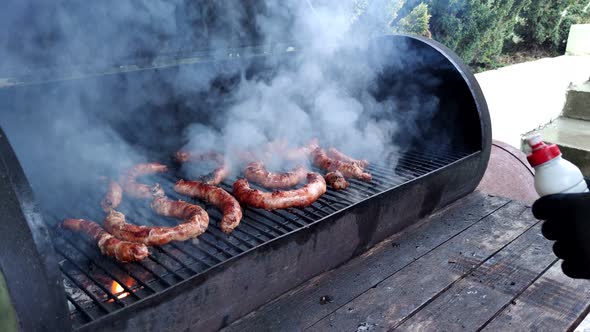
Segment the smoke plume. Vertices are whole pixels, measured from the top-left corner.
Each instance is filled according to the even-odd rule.
[[[43,208],[58,216],[92,217],[97,198],[97,179],[102,176],[114,178],[124,169],[135,163],[149,161],[164,161],[179,148],[201,151],[217,150],[223,152],[258,149],[269,142],[282,139],[295,148],[316,137],[324,147],[333,146],[355,157],[377,162],[400,148],[393,140],[402,125],[407,129],[419,122],[413,114],[419,109],[423,117],[439,107],[437,98],[414,93],[414,97],[376,97],[376,81],[382,69],[372,56],[370,39],[377,31],[359,25],[354,13],[355,1],[215,1],[208,5],[193,1],[135,0],[131,1],[65,2],[33,5],[10,1],[0,13],[0,73],[8,87],[0,89],[0,121]]]

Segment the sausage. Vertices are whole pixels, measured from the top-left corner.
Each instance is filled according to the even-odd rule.
[[[262,162],[253,162],[248,164],[245,170],[245,177],[250,181],[258,184],[264,187],[272,189],[283,189],[292,187],[303,181],[306,177],[308,172],[306,168],[302,166],[298,166],[289,172],[281,173],[275,173],[267,171],[267,170]]]
[[[218,187],[201,182],[195,181],[190,181],[180,180],[174,185],[174,190],[180,194],[201,199],[215,206],[223,212],[223,217],[220,223],[220,226],[223,232],[229,234],[238,226],[242,218],[242,210],[238,201],[226,191]]]
[[[115,209],[119,206],[122,201],[123,190],[117,181],[110,180],[108,186],[105,196],[101,202],[101,206],[104,211],[108,213],[110,210]]]
[[[286,148],[286,144],[280,145],[280,143],[274,142],[270,143],[273,150],[279,153],[284,159],[289,160],[307,160],[310,156],[313,151],[317,148],[319,148],[318,140],[314,138],[314,139],[310,140],[307,144],[301,147],[290,149]]]
[[[162,190],[156,185],[157,188],[152,190],[155,196],[150,206],[156,213],[165,216],[181,219],[182,223],[174,227],[152,226],[139,226],[126,223],[125,215],[115,210],[111,210],[107,215],[104,223],[107,230],[116,237],[123,240],[140,243],[147,245],[161,245],[173,241],[183,241],[197,237],[206,231],[209,221],[209,217],[205,210],[196,205],[181,201],[177,201],[171,200],[164,195]]]
[[[341,152],[335,148],[333,147],[332,147],[327,150],[327,156],[330,158],[341,161],[354,164],[361,168],[364,168],[368,166],[369,164],[370,163],[366,160],[358,160],[351,157]]]
[[[206,184],[217,185],[229,176],[230,168],[228,163],[224,156],[220,154],[215,152],[211,152],[199,154],[195,154],[184,150],[179,150],[175,155],[175,159],[180,163],[210,161],[216,162],[218,166],[213,172],[205,176],[203,180]]]
[[[150,186],[143,184],[137,182],[137,177],[145,175],[158,173],[162,173],[167,171],[167,166],[157,163],[146,163],[144,164],[138,164],[124,173],[121,180],[123,187],[124,192],[129,195],[137,198],[146,199],[151,199],[152,195]]]
[[[147,246],[143,244],[119,240],[107,232],[99,225],[95,222],[83,219],[65,219],[61,224],[62,228],[81,233],[86,237],[96,242],[102,254],[112,257],[121,262],[125,262],[140,261],[146,258],[149,254]]]
[[[319,147],[318,141],[317,139],[313,139],[305,145],[297,148],[290,148],[285,140],[277,140],[267,143],[261,151],[254,152],[250,151],[242,151],[236,153],[240,162],[247,163],[254,162],[260,160],[269,160],[278,154],[283,160],[296,161],[305,160],[309,159],[310,155],[315,148]]]
[[[307,183],[304,187],[288,191],[281,191],[265,192],[255,189],[251,189],[247,179],[241,179],[235,182],[233,186],[233,193],[238,200],[243,203],[256,208],[262,208],[267,210],[282,209],[290,207],[304,207],[310,205],[326,192],[326,183],[324,179],[320,174],[311,172],[307,174]]]
[[[344,177],[351,178],[355,178],[359,179],[363,181],[370,182],[372,178],[371,174],[363,171],[359,166],[352,163],[349,163],[333,159],[327,156],[324,150],[320,148],[316,148],[312,153],[313,161],[314,165],[319,168],[326,170],[330,172],[336,171],[340,171]]]
[[[341,190],[346,189],[349,185],[349,183],[345,178],[340,171],[334,171],[326,174],[324,177],[327,183],[327,184],[331,185],[333,189],[337,190]]]

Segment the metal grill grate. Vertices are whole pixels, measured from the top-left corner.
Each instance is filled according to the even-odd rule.
[[[196,240],[171,243],[163,246],[150,248],[150,257],[139,263],[122,264],[101,255],[94,244],[87,242],[80,236],[61,230],[55,230],[54,242],[60,258],[60,268],[63,275],[67,298],[74,327],[79,327],[96,319],[177,284],[233,257],[307,225],[369,197],[436,170],[470,154],[456,150],[433,150],[390,155],[384,163],[369,165],[368,170],[373,174],[373,181],[369,183],[350,179],[351,185],[346,191],[329,190],[320,199],[307,208],[270,211],[246,208],[240,226],[230,235],[226,235],[219,230],[219,222],[222,216],[219,210],[196,201],[205,207],[210,216],[210,225],[207,231]],[[134,211],[127,215],[129,222],[151,225],[173,225],[177,221],[156,216],[141,202],[128,201],[122,211]],[[169,177],[167,183],[162,183],[169,197],[192,201],[186,197],[177,195],[171,188],[177,178]],[[221,187],[231,192],[232,181],[226,181]]]

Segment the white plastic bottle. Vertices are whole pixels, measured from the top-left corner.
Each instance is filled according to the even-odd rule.
[[[580,169],[570,162],[562,158],[561,153],[558,146],[554,144],[548,145],[544,143],[540,134],[536,133],[526,138],[527,142],[533,151],[526,157],[530,164],[535,170],[535,178],[534,182],[537,193],[541,196],[560,193],[575,193],[588,192],[589,190]]]

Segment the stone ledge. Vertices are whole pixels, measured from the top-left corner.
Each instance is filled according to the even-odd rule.
[[[585,82],[577,85],[573,85],[568,89],[565,106],[564,105],[563,115],[570,118],[585,120],[590,121],[590,80]]]
[[[590,55],[590,24],[576,24],[571,26],[568,37],[566,49],[566,55]]]

